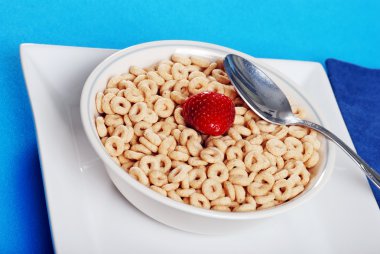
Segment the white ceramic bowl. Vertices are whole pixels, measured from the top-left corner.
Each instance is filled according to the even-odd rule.
[[[207,210],[180,203],[158,194],[142,185],[131,177],[114,162],[105,150],[97,134],[94,121],[96,115],[95,98],[96,93],[104,89],[109,78],[115,75],[127,72],[131,65],[146,67],[163,59],[167,59],[174,53],[203,56],[208,58],[223,57],[230,52],[245,57],[259,66],[282,88],[289,98],[296,102],[307,110],[309,119],[328,127],[322,116],[317,113],[317,109],[313,108],[307,101],[295,88],[291,81],[282,74],[253,57],[231,49],[211,44],[191,41],[157,41],[133,46],[117,52],[106,59],[96,67],[87,80],[82,91],[81,102],[81,116],[85,132],[92,146],[103,162],[110,178],[121,193],[136,207],[144,213],[156,220],[168,225],[182,230],[206,234],[221,234],[252,226],[260,219],[286,212],[310,199],[323,187],[331,174],[335,158],[335,150],[331,143],[322,139],[321,154],[321,160],[312,173],[313,177],[305,191],[294,199],[279,206],[259,211],[240,213],[230,213]]]

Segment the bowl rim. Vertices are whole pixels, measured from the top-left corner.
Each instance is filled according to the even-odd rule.
[[[223,212],[199,208],[186,204],[178,202],[163,196],[148,188],[133,178],[112,160],[111,156],[106,152],[97,135],[93,135],[94,133],[91,121],[88,120],[94,116],[90,116],[89,104],[90,96],[96,77],[104,70],[109,67],[110,63],[123,57],[126,53],[130,53],[153,47],[182,46],[190,46],[223,51],[239,55],[252,61],[259,62],[259,65],[269,70],[274,74],[284,80],[295,91],[308,102],[299,91],[292,80],[282,73],[249,55],[229,48],[214,44],[202,42],[185,40],[159,40],[135,45],[118,51],[112,54],[101,62],[90,74],[84,84],[80,101],[80,111],[82,123],[87,137],[91,145],[104,164],[107,170],[111,170],[132,187],[143,194],[162,204],[187,213],[213,218],[231,220],[245,220],[258,219],[271,216],[285,212],[302,204],[309,200],[324,187],[332,173],[335,160],[335,148],[326,138],[326,148],[327,148],[325,165],[323,171],[312,188],[302,195],[280,205],[266,209],[249,212]],[[309,105],[319,119],[323,126],[328,127],[328,125],[324,118],[314,106]]]

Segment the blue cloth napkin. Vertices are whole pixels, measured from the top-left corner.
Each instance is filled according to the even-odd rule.
[[[369,69],[334,59],[326,59],[326,64],[327,72],[340,109],[358,154],[371,166],[380,172],[380,69]],[[370,183],[377,202],[380,207],[380,191],[371,183]]]

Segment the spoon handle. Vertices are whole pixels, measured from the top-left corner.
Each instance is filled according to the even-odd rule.
[[[380,189],[380,174],[378,173],[371,167],[358,155],[348,146],[340,139],[335,135],[331,132],[325,128],[317,124],[305,120],[301,120],[296,124],[299,124],[313,129],[319,132],[327,137],[334,142],[342,149],[353,159],[372,182]]]

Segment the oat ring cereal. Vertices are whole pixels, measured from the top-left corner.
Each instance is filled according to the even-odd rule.
[[[227,160],[231,160],[236,159],[242,160],[243,158],[243,152],[239,147],[235,146],[230,146],[232,147],[227,148],[226,153]]]
[[[172,164],[172,162],[170,158],[168,156],[164,155],[157,155],[156,158],[159,164],[159,170],[166,174],[171,168]]]
[[[198,142],[200,141],[200,137],[196,131],[193,129],[187,128],[182,131],[179,139],[180,143],[182,146],[186,145],[187,142],[192,138],[198,141]]]
[[[209,166],[207,171],[207,175],[210,179],[214,179],[220,182],[221,183],[227,180],[229,175],[228,172],[228,170],[225,164],[220,162],[216,163],[215,163]]]
[[[160,117],[168,117],[173,113],[175,105],[174,105],[173,101],[167,98],[159,98],[154,105],[154,110],[156,114]]]
[[[188,160],[189,165],[193,166],[194,167],[206,166],[208,163],[201,159],[202,158],[196,157],[190,157]]]
[[[190,93],[193,94],[197,94],[199,93],[207,90],[209,81],[207,78],[200,76],[199,77],[193,78],[189,83],[189,88],[188,88]]]
[[[171,136],[167,137],[161,142],[161,143],[158,150],[159,154],[163,154],[166,155],[170,152],[174,151],[175,148],[177,144],[176,145],[176,140]]]
[[[258,174],[255,178],[253,183],[250,184],[247,189],[249,193],[253,196],[260,196],[265,195],[271,190],[273,186],[275,181],[273,176],[271,174],[263,172],[263,173]]]
[[[130,126],[120,125],[118,126],[117,126],[113,132],[112,136],[116,136],[120,138],[124,143],[128,143],[132,140],[134,133],[134,131],[132,127]]]
[[[99,136],[99,137],[103,138],[103,137],[107,136],[107,129],[105,125],[105,122],[103,117],[97,117],[95,123],[96,121],[96,126],[97,132]]]
[[[146,174],[147,174],[151,171],[158,171],[160,168],[160,163],[156,157],[154,156],[148,155],[146,156],[145,156],[140,160],[138,164],[140,169]]]
[[[268,168],[270,166],[270,162],[269,161],[263,154],[253,151],[250,151],[245,157],[244,162],[247,169],[251,172],[259,172],[260,170]]]
[[[190,204],[196,207],[208,209],[210,208],[210,203],[209,199],[204,196],[203,194],[199,193],[193,193],[190,197]]]
[[[172,67],[172,73],[173,77],[175,80],[179,80],[186,79],[188,76],[188,70],[185,66],[180,63],[174,63]]]
[[[186,146],[191,156],[198,157],[198,156],[203,148],[199,141],[198,142],[196,138],[192,138],[186,142]]]
[[[303,151],[303,146],[302,142],[298,139],[293,137],[288,137],[286,138],[285,138],[284,142],[287,148],[287,150],[295,150],[300,153],[304,152]]]
[[[164,59],[147,67],[129,66],[129,72],[110,77],[103,90],[98,91],[94,99],[94,105],[98,114],[94,118],[95,129],[106,151],[117,165],[137,181],[159,194],[184,204],[220,212],[252,212],[280,205],[300,195],[308,186],[320,159],[321,144],[316,132],[305,127],[275,125],[262,119],[249,108],[236,92],[224,70],[223,60],[178,54],[174,54],[168,59]],[[221,136],[211,136],[200,133],[186,122],[183,113],[183,105],[188,98],[205,91],[210,91],[222,94],[230,98],[234,104],[235,114],[232,126]],[[298,117],[303,118],[307,115],[302,107],[293,105],[292,110]]]
[[[271,139],[266,142],[266,148],[267,148],[269,152],[275,156],[281,156],[286,153],[287,149],[287,147],[285,144],[285,143],[278,139]]]
[[[273,193],[275,197],[276,200],[280,201],[284,201],[290,198],[292,191],[292,187],[288,180],[283,179],[279,179],[273,186]]]
[[[223,193],[223,189],[221,183],[214,179],[210,178],[206,180],[205,180],[202,185],[202,193],[210,200],[214,200],[221,196]]]
[[[181,165],[175,168],[169,173],[168,178],[170,182],[174,183],[178,183],[182,181],[187,177],[188,177],[188,171],[190,171],[192,167],[184,164]]]
[[[171,67],[170,65],[165,63],[162,63],[158,65],[157,70],[159,75],[167,81],[172,80],[173,80],[173,76],[171,74]]]
[[[126,115],[128,112],[131,106],[131,104],[126,98],[118,96],[114,96],[110,102],[110,104],[111,110],[115,113],[121,115]]]
[[[136,167],[133,167],[129,169],[129,174],[138,181],[144,185],[149,185],[149,181],[148,177],[145,174],[140,168]]]
[[[139,89],[138,89],[134,86],[132,87],[130,87],[125,90],[124,91],[124,95],[127,100],[132,103],[143,102],[144,100],[144,98],[142,94]]]
[[[189,184],[192,188],[199,189],[202,185],[202,183],[206,180],[207,176],[205,170],[204,170],[200,168],[195,168],[190,171],[188,177],[189,175]]]
[[[132,122],[136,123],[141,121],[146,117],[147,111],[147,104],[144,102],[137,102],[130,108],[129,113],[129,118]]]
[[[210,147],[203,149],[200,154],[200,157],[205,161],[209,163],[215,163],[223,160],[223,156],[222,152],[218,149],[214,147]]]
[[[153,170],[149,172],[149,179],[151,183],[155,186],[160,187],[168,183],[168,179],[166,174],[158,170]]]
[[[113,136],[106,139],[105,145],[104,145],[108,153],[112,156],[118,156],[122,154],[124,150],[124,143],[122,139],[116,136]]]

